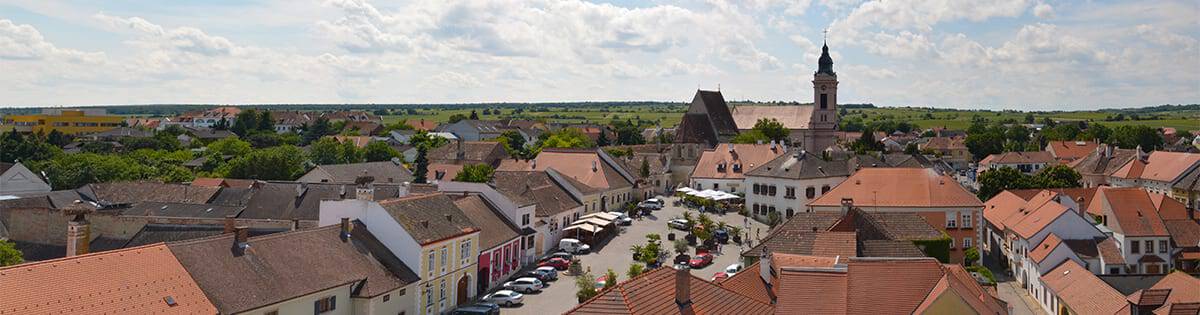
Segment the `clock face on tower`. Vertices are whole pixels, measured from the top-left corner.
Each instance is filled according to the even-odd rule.
[[[827,86],[826,85],[822,85],[819,87],[821,91],[823,91],[827,90]]]

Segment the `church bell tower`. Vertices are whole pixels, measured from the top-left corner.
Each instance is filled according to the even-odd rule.
[[[838,82],[836,73],[833,70],[833,61],[829,54],[829,49],[826,43],[822,48],[822,53],[819,59],[819,66],[818,70],[814,75],[813,83],[814,93],[814,105],[813,113],[810,119],[809,129],[814,130],[835,130],[838,122],[837,111],[837,96]]]

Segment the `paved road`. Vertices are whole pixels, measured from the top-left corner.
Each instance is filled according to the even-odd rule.
[[[1044,315],[1046,313],[1028,293],[1025,289],[1021,288],[1020,284],[1012,279],[1008,279],[1002,274],[998,274],[997,292],[1000,299],[1008,303],[1012,315]]]
[[[656,233],[662,235],[666,249],[672,251],[670,243],[665,240],[669,231],[666,222],[681,215],[686,211],[696,211],[670,206],[674,198],[669,198],[667,202],[668,206],[661,210],[653,212],[652,216],[637,220],[630,226],[622,228],[621,232],[607,243],[595,249],[589,254],[580,256],[583,267],[597,277],[601,275],[611,268],[618,276],[618,281],[627,280],[625,273],[633,262],[630,246],[637,244],[646,244],[645,234]],[[560,274],[559,279],[542,292],[526,295],[524,306],[502,309],[502,314],[560,314],[573,308],[577,303],[575,295],[577,290],[574,284],[575,277]],[[706,267],[692,270],[692,274],[708,280],[715,273],[723,270],[726,266],[739,262],[739,256],[742,249],[731,243],[722,248],[723,253],[717,253],[713,264]],[[713,215],[715,221],[742,226],[744,217],[734,213],[729,213],[723,216]],[[764,235],[768,226],[749,220],[752,228],[760,229]],[[676,231],[678,237],[682,237],[681,231]]]

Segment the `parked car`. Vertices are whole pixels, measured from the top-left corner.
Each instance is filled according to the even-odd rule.
[[[510,290],[500,290],[484,296],[482,300],[500,305],[508,306],[510,307],[517,304],[521,304],[523,301],[523,294]]]
[[[724,272],[728,274],[730,276],[732,276],[739,272],[743,269],[743,265],[739,263],[735,263],[730,265],[726,267]]]
[[[543,283],[539,279],[531,277],[523,277],[515,280],[504,283],[503,287],[510,290],[528,293],[539,291],[544,287]]]
[[[584,254],[590,252],[590,246],[577,239],[571,238],[565,238],[560,240],[559,247],[562,250],[569,253],[578,254]]]
[[[653,198],[641,202],[636,206],[646,209],[659,210],[663,207],[664,203],[661,199]]]
[[[556,252],[547,256],[547,257],[543,258],[543,261],[546,260],[553,258],[561,258],[568,261],[574,260],[574,256],[570,253],[566,252],[563,252],[559,251],[561,252]]]
[[[557,279],[557,275],[558,273],[556,269],[552,267],[540,267],[532,271],[532,272],[540,274],[552,281]]]
[[[668,224],[670,227],[675,229],[687,231],[689,228],[689,221],[684,219],[674,219],[670,221],[669,220]]]
[[[689,261],[689,266],[692,268],[702,268],[711,264],[714,258],[712,254],[708,253],[700,253],[702,254],[697,254],[693,256]]]
[[[717,229],[714,233],[713,235],[717,242],[721,243],[722,244],[727,244],[729,239],[729,235],[727,230],[723,229]]]
[[[450,314],[457,315],[496,315],[500,314],[499,309],[492,309],[487,307],[479,306],[472,305],[456,309]]]
[[[626,226],[631,225],[633,220],[625,213],[619,212],[614,212],[607,212],[618,217],[615,221],[618,225],[624,225]]]
[[[552,258],[542,262],[538,264],[538,267],[551,267],[557,270],[565,270],[570,266],[570,261],[560,258]]]
[[[498,312],[500,311],[500,307],[498,304],[489,302],[479,302],[472,305],[470,306],[477,307],[481,307],[496,310],[494,311]]]

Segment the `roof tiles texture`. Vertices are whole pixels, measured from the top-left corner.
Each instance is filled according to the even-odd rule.
[[[426,195],[412,196],[403,198],[381,201],[380,205],[420,244],[424,245],[480,231],[480,227],[468,218],[449,196],[439,193]]]
[[[1122,166],[1112,176],[1129,179],[1140,179],[1164,182],[1172,182],[1183,175],[1198,163],[1200,163],[1200,154],[1195,153],[1155,151],[1149,154],[1145,161],[1134,159]]]
[[[329,182],[347,184],[352,183],[356,183],[356,179],[361,176],[369,176],[373,177],[375,182],[380,183],[396,183],[411,182],[413,177],[410,171],[403,166],[391,161],[379,161],[359,163],[320,165],[310,172],[315,172],[324,171],[332,180]]]
[[[1110,210],[1115,217],[1116,225],[1110,224],[1113,229],[1127,236],[1168,236],[1169,234],[1150,196],[1149,192],[1140,188],[1111,188],[1102,190],[1099,193],[1107,204],[1106,209]]]
[[[1098,146],[1098,143],[1091,141],[1049,141],[1046,147],[1047,151],[1060,160],[1071,161],[1082,158],[1095,151]]]
[[[1072,260],[1068,260],[1041,277],[1043,283],[1055,293],[1073,313],[1086,314],[1114,314],[1127,307],[1126,298],[1121,294],[1080,265]]]
[[[172,313],[215,314],[218,310],[208,299],[197,284],[164,244],[130,248],[0,268],[0,314],[129,314]],[[173,299],[176,305],[172,307],[166,303],[167,298]]]
[[[494,173],[495,189],[519,205],[523,206],[532,204],[536,205],[534,213],[538,216],[549,216],[582,207],[581,203],[573,198],[570,193],[552,179],[545,171],[498,171]]]
[[[809,124],[813,111],[813,105],[762,106],[739,105],[733,108],[731,112],[732,117],[735,124],[739,129],[746,130],[753,128],[759,119],[773,119],[779,121],[786,129],[809,129]]]
[[[810,206],[841,206],[841,201],[846,198],[852,198],[855,206],[864,207],[907,207],[911,208],[928,207],[982,207],[983,203],[954,180],[946,176],[937,174],[933,169],[913,168],[865,168],[858,171],[830,191],[808,204]]]
[[[548,169],[553,169],[563,175],[591,187],[605,190],[632,187],[633,183],[624,177],[616,168],[603,160],[598,152],[594,150],[580,150],[544,149],[534,160],[503,160],[498,170],[507,171],[544,171]]]
[[[771,303],[771,291],[761,277],[758,271],[760,267],[760,260],[744,268],[744,270],[720,282],[719,285],[742,296],[746,296],[764,303]]]
[[[470,195],[455,200],[454,203],[472,222],[479,224],[482,231],[480,233],[480,248],[486,250],[503,244],[520,236],[520,229],[509,222],[507,218],[497,210],[492,208],[488,202],[478,195]]]
[[[675,301],[675,269],[664,267],[648,271],[639,276],[618,284],[616,288],[607,291],[567,312],[567,314],[650,314],[655,315],[676,314],[773,314],[773,307],[769,304],[741,295],[703,279],[689,275],[691,303],[688,307],[680,307]]]
[[[714,148],[703,152],[691,175],[692,178],[733,179],[742,179],[748,173],[778,157],[785,155],[786,151],[782,146],[767,144],[719,144]]]

